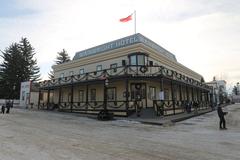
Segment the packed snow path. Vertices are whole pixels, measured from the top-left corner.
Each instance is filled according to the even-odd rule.
[[[74,114],[37,111],[32,111],[21,109],[13,109],[9,115],[5,114],[0,114],[0,160],[25,160],[29,159],[40,160],[117,160],[187,160],[239,160],[240,156],[240,105],[236,104],[226,107],[229,113],[226,117],[228,130],[219,130],[218,119],[216,111],[197,117],[171,125],[156,126],[152,125],[147,125],[136,122],[123,120],[113,121],[99,121]]]

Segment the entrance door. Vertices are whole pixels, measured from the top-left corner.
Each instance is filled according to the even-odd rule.
[[[145,108],[147,107],[146,92],[146,83],[131,83],[131,99],[132,101],[136,101],[140,102],[140,103],[144,109]]]

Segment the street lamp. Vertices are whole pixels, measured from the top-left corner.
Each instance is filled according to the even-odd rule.
[[[104,97],[103,106],[103,110],[99,112],[98,117],[99,120],[111,120],[113,118],[113,114],[108,112],[107,107],[107,86],[109,85],[109,81],[106,77],[104,83]]]
[[[106,78],[104,82],[104,111],[106,115],[108,111],[107,110],[107,87],[109,84],[109,80]]]

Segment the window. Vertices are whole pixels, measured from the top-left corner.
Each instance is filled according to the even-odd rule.
[[[64,73],[61,73],[60,76],[60,78],[64,78]]]
[[[111,74],[113,72],[117,72],[117,63],[112,64],[110,66],[111,70]]]
[[[83,68],[79,70],[79,74],[81,75],[84,74],[84,69]]]
[[[164,98],[165,100],[169,100],[169,90],[168,89],[164,89]]]
[[[72,102],[71,101],[72,96],[71,93],[68,93],[68,102]]]
[[[145,54],[141,54],[137,53],[133,55],[130,55],[129,57],[130,63],[128,64],[133,65],[144,65],[148,63],[146,62],[147,60],[145,57],[147,56]]]
[[[96,67],[96,71],[101,71],[102,69],[102,65],[97,65]]]
[[[71,76],[75,73],[72,71],[71,71],[69,72],[69,76]]]
[[[92,101],[96,101],[96,89],[91,89],[90,92],[90,100]]]
[[[79,90],[79,102],[83,102],[84,100],[84,91],[83,90]]]
[[[107,100],[114,101],[116,100],[116,88],[108,88],[107,91]]]
[[[137,64],[140,65],[145,65],[145,55],[137,55]]]
[[[130,65],[137,65],[137,61],[136,57],[138,56],[134,55],[131,55],[130,58]]]
[[[149,90],[149,99],[154,100],[156,99],[156,88],[155,87],[151,87],[150,85]]]

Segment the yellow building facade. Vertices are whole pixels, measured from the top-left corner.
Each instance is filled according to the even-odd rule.
[[[88,49],[76,53],[72,61],[65,63],[53,66],[54,75],[55,79],[47,81],[40,82],[39,108],[48,109],[57,108],[61,111],[86,113],[93,114],[97,114],[102,111],[106,111],[111,112],[118,116],[129,116],[137,112],[140,115],[147,110],[151,110],[156,116],[163,115],[169,115],[183,113],[187,111],[190,112],[194,109],[200,110],[209,108],[210,97],[209,93],[211,88],[203,83],[204,81],[202,76],[179,63],[174,55],[154,42],[139,33],[113,41]]]

